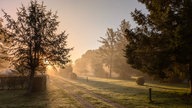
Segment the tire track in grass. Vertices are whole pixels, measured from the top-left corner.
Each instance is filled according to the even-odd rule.
[[[64,84],[69,84],[74,87],[73,88],[74,90],[77,89],[84,92],[87,94],[91,95],[93,97],[98,99],[102,101],[115,108],[125,108],[125,107],[117,103],[113,102],[112,100],[108,99],[101,96],[100,95],[96,94],[93,92],[83,87],[75,84],[59,76],[55,76],[56,79],[59,80]],[[85,104],[85,106],[86,106],[86,104],[88,104],[87,106],[89,106],[89,107],[86,107],[86,108],[96,108],[93,105],[92,106],[91,105],[89,106],[89,104],[92,104],[90,102],[84,102],[85,100],[82,101],[83,98],[79,96],[76,96],[76,95],[74,97],[77,98],[77,100],[79,100],[79,102],[81,103],[81,100],[83,104]],[[69,88],[65,87],[66,89],[69,89]],[[89,103],[89,104],[88,104]]]
[[[95,106],[91,104],[91,103],[87,101],[77,93],[73,90],[76,90],[71,86],[67,85],[67,83],[64,83],[57,79],[53,78],[51,79],[53,79],[52,83],[59,88],[63,90],[67,93],[70,94],[68,95],[72,97],[71,98],[80,103],[83,107],[84,108],[95,108]],[[64,84],[66,85],[63,85]]]

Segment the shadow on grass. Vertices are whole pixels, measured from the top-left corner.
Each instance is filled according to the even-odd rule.
[[[87,79],[85,78],[79,78],[77,82],[79,82],[95,88],[99,88],[101,91],[110,91],[110,93],[115,93],[124,95],[124,98],[127,98],[134,97],[132,98],[140,101],[133,101],[132,105],[143,105],[141,104],[156,106],[165,107],[163,106],[170,107],[173,105],[177,108],[184,107],[188,106],[187,107],[192,105],[192,97],[190,96],[186,93],[180,91],[184,88],[174,88],[173,86],[165,87],[161,86],[163,85],[148,85],[140,86],[135,84],[135,86],[133,81],[131,81],[133,85],[121,85],[121,83],[114,83],[113,84],[114,78],[112,82],[106,80],[106,83],[105,80],[93,80],[90,78],[87,82]],[[153,88],[152,91],[152,102],[149,102],[148,97],[148,88]],[[105,94],[110,96],[106,96],[115,100],[117,98],[119,97],[115,97],[111,96],[114,94]],[[127,100],[125,100],[120,104],[127,103]],[[135,102],[142,102],[140,103],[133,103]],[[127,79],[125,82],[129,82]],[[139,99],[139,98],[143,98],[144,99]],[[145,103],[148,102],[148,104]],[[119,80],[117,80],[115,79],[117,81]],[[121,81],[120,79],[119,81]],[[130,99],[129,101],[131,101]]]
[[[183,90],[185,88],[175,88],[165,87],[153,85],[144,84],[146,85],[143,85],[149,88],[155,88],[162,89],[175,91],[179,90]],[[173,87],[173,86],[172,85],[172,87]]]
[[[31,95],[27,96],[25,95],[26,91],[24,90],[3,90],[5,91],[0,91],[0,108],[2,107],[5,108],[13,107],[14,108],[32,107],[37,108],[44,108],[48,107],[48,100],[47,93],[45,92],[34,93]]]
[[[145,86],[145,85],[143,86],[137,85],[135,81],[133,80],[126,80],[112,79],[108,79],[100,78],[103,80],[96,80],[89,78],[88,82],[86,78],[79,77],[77,81],[77,82],[85,84],[95,88],[97,88],[105,90],[109,90],[113,92],[120,93],[124,93],[132,91],[133,92],[146,92],[148,87],[150,86]],[[126,83],[127,82],[128,84],[127,85],[119,83],[122,81]],[[118,83],[114,83],[109,81],[112,80],[115,82],[121,81]],[[130,82],[131,85],[130,86],[128,82]]]

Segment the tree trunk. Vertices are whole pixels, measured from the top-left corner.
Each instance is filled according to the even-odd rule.
[[[30,94],[32,93],[33,89],[33,85],[34,79],[35,71],[36,70],[32,69],[29,77],[28,90],[27,92]]]
[[[192,63],[190,63],[189,66],[189,74],[190,80],[189,78],[190,91],[190,95],[192,95]]]
[[[111,73],[112,75],[112,64],[110,64],[109,71],[109,78],[113,77],[112,76]]]
[[[113,63],[113,50],[111,51],[110,60],[109,73],[109,78],[113,77],[112,76]]]
[[[192,79],[191,77],[189,81],[190,87],[190,95],[192,95]]]

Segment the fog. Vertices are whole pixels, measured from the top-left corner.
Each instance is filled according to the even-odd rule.
[[[100,57],[98,57],[97,53],[97,49],[95,50],[88,50],[84,55],[83,53],[82,57],[77,60],[76,61],[73,65],[73,72],[80,76],[87,76],[104,77],[109,77],[109,66],[104,63],[106,62],[102,60],[104,59]],[[126,59],[124,58],[117,57],[118,59],[116,62],[114,58],[114,64],[112,68],[112,77],[117,78],[123,78],[127,79],[131,77],[132,76],[137,76],[144,75],[139,71],[137,70],[132,68],[129,64],[126,63]]]

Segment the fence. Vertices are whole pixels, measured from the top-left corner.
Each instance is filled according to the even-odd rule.
[[[0,90],[8,90],[15,89],[13,90],[18,89],[26,89],[28,84],[28,77],[26,76],[0,76]],[[42,90],[46,89],[46,76],[44,75],[40,75],[42,76],[36,76],[34,77],[34,81],[33,85],[34,91]]]

